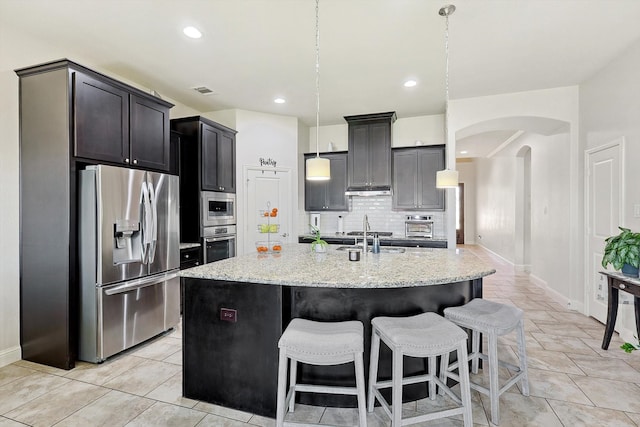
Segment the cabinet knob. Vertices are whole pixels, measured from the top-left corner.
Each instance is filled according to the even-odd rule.
[[[130,159],[129,158],[125,158],[124,161],[124,163],[128,164],[130,163]]]
[[[133,162],[133,164],[137,164],[138,163],[137,159],[134,159]]]
[[[625,289],[626,287],[626,285],[624,284],[620,284],[619,288],[621,289]]]
[[[185,256],[184,254],[185,258],[189,258],[190,257],[189,254],[185,254]]]
[[[195,263],[196,266],[200,264],[197,260]]]

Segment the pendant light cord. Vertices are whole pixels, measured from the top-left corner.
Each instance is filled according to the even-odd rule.
[[[449,14],[449,10],[445,15],[445,145],[449,143],[448,138],[449,140]]]
[[[320,43],[319,20],[319,0],[316,0],[315,16],[316,22],[316,62],[315,66],[316,72],[316,157],[319,157],[319,128],[320,106]]]

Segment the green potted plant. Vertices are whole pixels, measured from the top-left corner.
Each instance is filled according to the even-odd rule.
[[[608,237],[605,242],[604,254],[602,260],[602,265],[605,269],[609,263],[614,269],[621,270],[623,274],[632,277],[638,277],[638,269],[640,266],[640,233],[636,233],[627,228],[622,227],[618,227],[621,231],[618,235]]]
[[[314,237],[314,241],[311,243],[311,247],[312,251],[319,252],[326,252],[327,242],[321,239],[320,230],[319,228],[314,226],[310,224],[311,229]]]

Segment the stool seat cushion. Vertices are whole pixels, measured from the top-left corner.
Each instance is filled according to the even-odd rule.
[[[523,311],[517,307],[477,298],[462,306],[446,308],[444,311],[445,317],[460,325],[483,331],[488,331],[493,330],[497,332],[511,330],[516,327],[518,323],[523,317]]]
[[[331,364],[346,363],[354,360],[354,354],[363,352],[364,348],[363,337],[363,326],[360,321],[324,322],[295,318],[290,322],[278,343],[279,348],[286,348],[288,356],[305,363],[324,364]]]
[[[467,340],[467,334],[458,326],[435,313],[429,312],[409,317],[377,317],[372,320],[372,325],[378,330],[381,337],[387,344],[401,350],[403,354],[418,357],[426,357],[430,355],[437,355],[456,348],[462,340]]]

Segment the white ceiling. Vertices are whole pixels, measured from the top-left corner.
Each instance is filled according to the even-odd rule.
[[[202,112],[234,108],[300,117],[306,124],[315,126],[315,0],[0,0],[0,25],[11,26],[31,38],[38,39],[70,59],[89,58],[98,66]],[[640,38],[640,0],[450,0],[458,9],[450,18],[450,95],[454,99],[580,84]],[[321,125],[344,123],[342,116],[395,110],[399,118],[443,113],[444,107],[444,18],[437,13],[449,0],[320,0],[320,61]],[[200,28],[204,36],[198,40],[187,39],[180,30],[188,24]],[[205,97],[191,89],[206,85],[216,93]],[[410,77],[419,82],[415,88],[403,88],[402,83]],[[273,104],[275,97],[284,97],[288,103]]]

